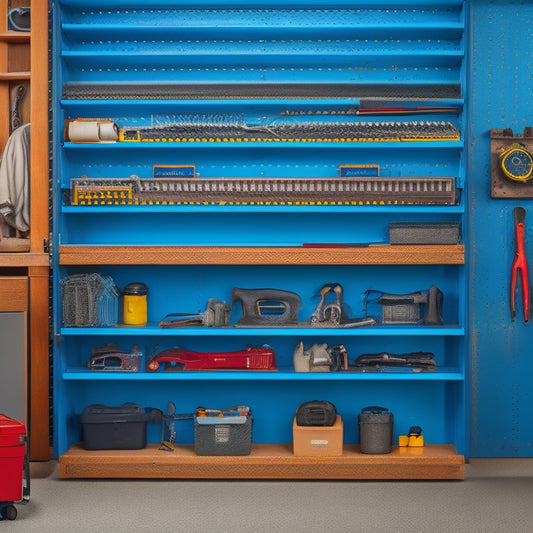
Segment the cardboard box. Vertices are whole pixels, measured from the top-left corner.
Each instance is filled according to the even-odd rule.
[[[293,452],[295,456],[342,456],[343,452],[343,424],[341,416],[337,414],[334,426],[298,426],[295,417],[293,423]]]

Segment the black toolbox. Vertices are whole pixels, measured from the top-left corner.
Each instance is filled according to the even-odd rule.
[[[80,422],[82,426],[83,441],[85,449],[90,450],[121,449],[143,449],[146,445],[146,425],[150,417],[141,406],[133,403],[126,403],[121,406],[113,407],[100,404],[93,404],[86,407],[80,416]]]

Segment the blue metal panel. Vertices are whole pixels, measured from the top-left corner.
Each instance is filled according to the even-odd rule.
[[[526,247],[531,261],[533,249],[532,221],[533,213],[531,199],[517,200],[490,199],[490,128],[512,128],[515,134],[521,134],[525,126],[533,125],[531,62],[533,55],[533,39],[532,30],[533,4],[526,2],[473,0],[471,97],[472,115],[472,143],[470,173],[472,188],[472,299],[472,456],[528,457],[533,455],[533,401],[531,395],[531,377],[533,373],[533,360],[531,352],[531,326],[523,323],[520,291],[517,295],[519,304],[516,321],[511,323],[509,294],[511,266],[514,252],[513,208],[520,205],[526,209]]]

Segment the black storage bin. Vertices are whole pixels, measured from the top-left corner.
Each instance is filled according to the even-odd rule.
[[[126,403],[121,406],[113,407],[97,404],[86,407],[80,416],[80,421],[82,428],[84,446],[86,450],[132,449],[143,449],[146,445],[146,426],[149,416],[140,405],[132,403]]]
[[[246,418],[245,423],[200,423],[196,415],[194,419],[194,448],[197,455],[205,456],[209,455],[216,456],[230,456],[249,455],[251,451],[252,435],[253,417],[251,413]]]
[[[376,406],[363,408],[359,415],[358,420],[359,424],[360,444],[361,453],[372,454],[384,454],[392,452],[393,430],[393,414],[387,411],[388,409]]]

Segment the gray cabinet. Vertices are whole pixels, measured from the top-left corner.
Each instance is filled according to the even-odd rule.
[[[20,421],[26,421],[26,312],[0,312],[0,413]]]

